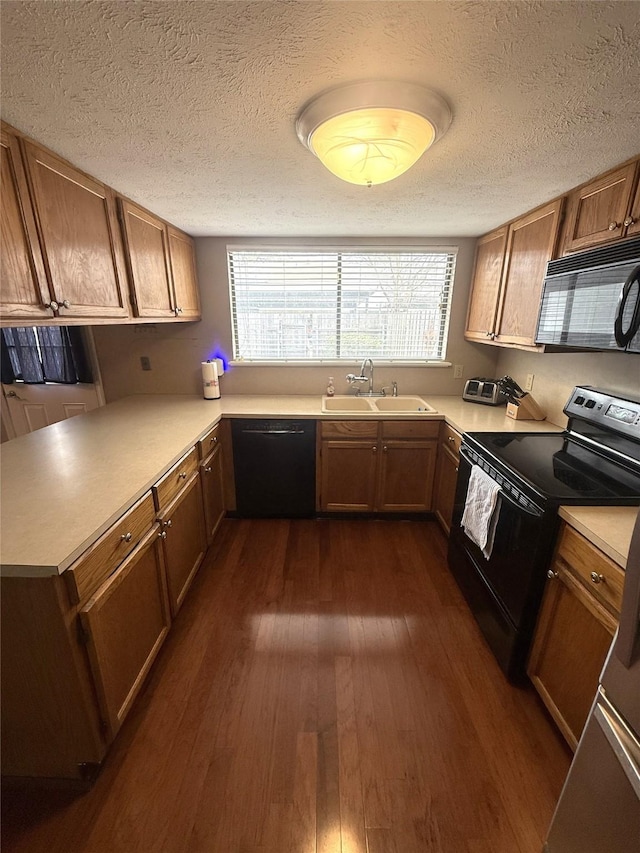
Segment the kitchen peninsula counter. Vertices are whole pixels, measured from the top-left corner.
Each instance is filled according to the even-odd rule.
[[[465,402],[454,396],[425,396],[437,413],[322,413],[320,396],[226,396],[216,402],[188,395],[140,395],[129,397],[5,443],[1,451],[2,544],[0,550],[1,574],[11,576],[48,576],[62,573],[222,417],[300,418],[337,420],[380,419],[444,419],[458,431],[560,431],[560,427],[547,422],[516,421],[506,417],[504,407],[491,407]]]

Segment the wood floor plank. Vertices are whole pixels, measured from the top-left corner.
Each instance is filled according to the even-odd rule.
[[[446,541],[435,522],[332,520],[226,520],[208,553],[141,694],[118,737],[92,790],[81,796],[58,792],[5,791],[3,798],[2,853],[362,853],[538,853],[571,757],[533,691],[508,685],[471,617],[446,564]]]

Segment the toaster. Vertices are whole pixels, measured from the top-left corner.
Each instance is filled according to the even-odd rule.
[[[501,390],[496,380],[478,377],[466,381],[462,397],[466,401],[495,406],[504,405],[507,401],[506,395]]]

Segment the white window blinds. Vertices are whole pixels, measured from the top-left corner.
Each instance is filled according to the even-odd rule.
[[[398,361],[444,360],[456,255],[456,249],[409,250],[333,249],[275,249],[228,247],[228,259],[235,360],[284,361],[354,360],[364,357]]]

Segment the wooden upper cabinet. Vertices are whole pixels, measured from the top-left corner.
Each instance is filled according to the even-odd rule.
[[[533,346],[545,273],[548,261],[554,257],[560,228],[563,199],[558,199],[514,221],[509,228],[495,336],[496,343],[507,343],[512,345]]]
[[[123,255],[115,207],[114,195],[111,189],[81,172],[51,153],[30,142],[24,142],[24,148],[36,216],[39,225],[44,256],[52,297],[59,304],[59,318],[128,318],[129,312]]]
[[[629,215],[636,172],[637,163],[631,163],[606,174],[579,188],[569,195],[568,207],[563,248],[565,254],[615,240],[637,232],[638,228],[636,210],[636,221],[632,225],[636,230],[628,230],[631,223],[626,224]]]
[[[167,225],[159,218],[125,199],[120,198],[119,203],[134,312],[137,317],[163,318],[175,316],[175,307],[172,288]]]
[[[637,168],[636,185],[635,192],[631,204],[629,216],[625,219],[626,231],[626,236],[630,237],[640,234],[640,161]]]
[[[466,339],[485,341],[492,339],[494,331],[507,239],[508,226],[504,226],[478,239],[475,264],[465,335]]]
[[[52,317],[51,299],[48,288],[42,254],[22,160],[18,139],[3,127],[1,133],[1,241],[0,250],[2,302],[0,312],[1,319],[22,318],[40,319]]]
[[[199,319],[201,315],[196,267],[194,244],[191,237],[172,226],[168,226],[169,253],[171,266],[175,304],[175,311],[177,319]]]

